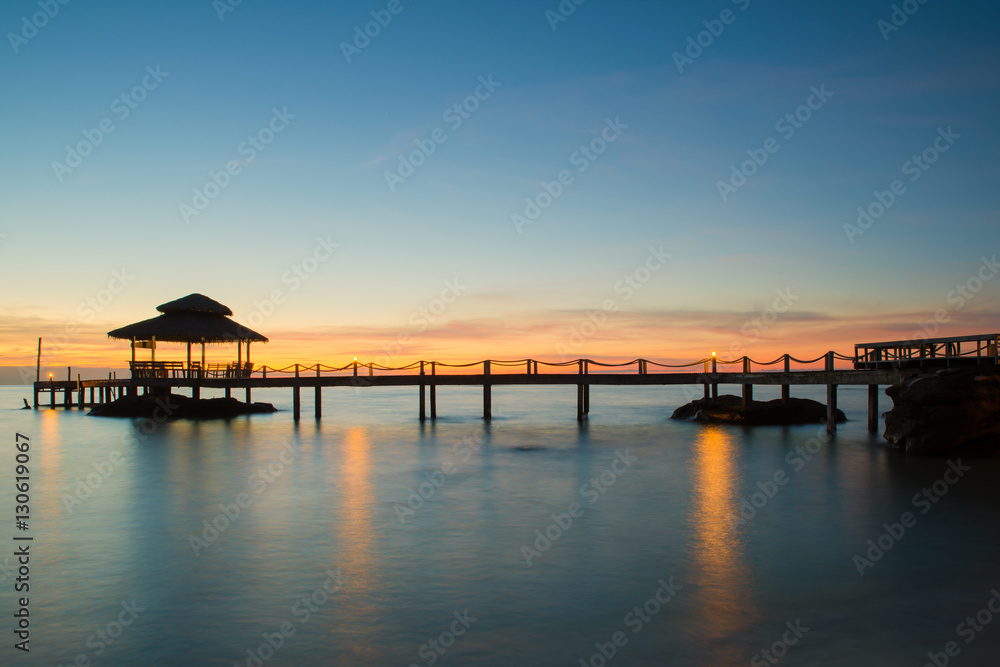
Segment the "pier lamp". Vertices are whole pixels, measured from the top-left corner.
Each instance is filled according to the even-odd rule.
[[[354,376],[357,376],[357,371],[358,361],[357,356],[354,356],[353,367],[353,372]]]
[[[52,383],[53,381],[53,374],[51,373],[48,374],[49,382]]]

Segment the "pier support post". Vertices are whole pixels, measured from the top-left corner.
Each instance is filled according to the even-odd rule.
[[[430,417],[433,421],[437,418],[436,403],[436,383],[432,383],[430,386]],[[433,377],[436,373],[436,362],[431,361],[431,374]]]
[[[322,416],[322,389],[318,384],[315,388],[314,399],[314,411],[316,420],[320,420]]]
[[[830,435],[836,432],[837,393],[837,385],[831,383],[827,385],[827,407],[826,430]],[[834,369],[834,351],[829,351],[826,356],[826,371],[832,373]]]
[[[490,363],[490,360],[485,360],[484,365],[483,394],[483,402],[484,420],[489,421],[491,420],[491,414],[492,410],[491,405]]]
[[[587,418],[589,411],[589,384],[585,383],[581,381],[577,386],[578,390],[577,420],[582,421]],[[582,359],[578,361],[578,370],[582,381],[582,376],[586,375],[589,369],[587,361]]]
[[[878,420],[879,416],[878,411],[878,395],[879,385],[868,385],[868,430],[874,432],[878,430]]]
[[[752,384],[743,384],[742,399],[743,397],[743,406],[747,407],[752,400],[753,390]],[[743,374],[750,374],[750,361],[748,357],[744,355],[743,362]]]
[[[787,402],[790,397],[790,384],[781,384],[781,398],[782,402]],[[790,355],[786,353],[784,356],[784,370],[785,374],[790,373]]]
[[[713,382],[711,388],[711,394],[713,399],[718,399],[718,384]],[[713,351],[712,360],[712,373],[714,376],[717,372],[717,357]]]
[[[301,402],[300,387],[296,381],[296,383],[293,388],[293,418],[296,422],[300,420],[301,410]],[[295,376],[296,380],[300,377],[299,364],[295,364]]]
[[[249,405],[252,401],[252,392],[250,387],[248,386],[245,390],[245,402]]]
[[[225,389],[225,398],[231,398],[231,388],[227,386]]]
[[[77,393],[78,405],[78,409],[83,410],[85,401],[85,391],[83,388],[79,388]]]
[[[422,383],[419,386],[419,420],[422,422],[426,420],[426,406],[425,401],[426,385]],[[425,374],[425,362],[420,360],[420,369],[419,373],[422,378]]]

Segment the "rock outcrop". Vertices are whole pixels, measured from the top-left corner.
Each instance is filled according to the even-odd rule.
[[[131,397],[126,396],[91,410],[89,416],[129,417],[134,418],[152,418],[160,421],[176,419],[205,419],[230,418],[247,414],[270,413],[277,411],[270,403],[245,403],[232,398],[194,399],[183,395],[171,394],[169,396],[149,395]]]
[[[893,446],[915,454],[949,454],[957,452],[987,454],[1000,453],[1000,369],[995,367],[964,369],[945,369],[928,376],[912,376],[886,389],[886,394],[893,399],[893,408],[886,414],[884,438]]]
[[[712,423],[731,423],[745,425],[789,425],[826,422],[826,405],[810,399],[790,397],[787,401],[776,399],[769,401],[750,401],[748,406],[744,408],[742,397],[731,395],[722,395],[717,398],[698,399],[676,409],[670,418]],[[846,415],[838,409],[835,417],[837,422],[846,422]]]

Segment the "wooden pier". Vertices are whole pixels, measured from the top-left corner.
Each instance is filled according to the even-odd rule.
[[[719,384],[741,385],[744,404],[752,400],[754,385],[780,386],[782,399],[789,398],[791,385],[825,385],[827,389],[827,429],[832,432],[836,429],[837,389],[840,385],[868,386],[868,429],[877,431],[879,386],[896,383],[915,372],[931,373],[943,367],[972,363],[983,365],[998,364],[995,335],[921,342],[936,352],[922,357],[905,354],[898,343],[858,345],[855,357],[830,352],[812,360],[800,360],[786,354],[770,362],[758,362],[746,357],[724,362],[714,356],[684,364],[670,365],[644,359],[615,364],[583,359],[557,363],[528,359],[510,361],[487,360],[463,365],[423,361],[396,368],[354,362],[342,367],[297,364],[283,368],[241,366],[240,373],[208,375],[202,369],[171,362],[129,379],[44,381],[34,383],[34,406],[40,407],[40,395],[50,393],[49,407],[89,407],[103,404],[126,394],[168,393],[173,389],[189,389],[196,398],[202,388],[224,389],[227,397],[235,390],[243,390],[249,403],[254,389],[292,388],[293,419],[301,418],[303,389],[313,389],[315,418],[322,417],[322,389],[342,387],[415,387],[418,391],[418,416],[421,421],[438,417],[437,387],[444,386],[481,386],[483,391],[483,420],[491,420],[493,386],[568,385],[577,387],[577,420],[588,419],[591,386],[623,385],[627,386],[702,385],[705,397],[717,397]],[[970,345],[962,352],[960,343],[979,341],[975,354]],[[993,347],[983,346],[983,341],[993,341]],[[919,358],[918,367],[908,363]],[[60,403],[55,396],[64,393]]]
[[[855,368],[862,369],[892,368],[903,369],[917,369],[975,365],[1000,364],[1000,334],[985,334],[933,339],[895,341],[855,345]]]

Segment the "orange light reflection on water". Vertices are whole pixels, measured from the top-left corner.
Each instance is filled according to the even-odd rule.
[[[745,547],[736,523],[740,485],[735,438],[724,427],[705,425],[701,430],[695,444],[693,497],[694,545],[694,577],[698,592],[700,618],[698,623],[701,636],[714,664],[735,664],[744,660],[745,656],[731,653],[733,645],[722,641],[747,628],[754,618],[750,589],[750,576],[746,561]]]
[[[372,480],[372,445],[366,427],[353,427],[346,431],[343,442],[343,468],[336,477],[342,489],[337,535],[339,546],[339,564],[348,583],[343,591],[358,607],[366,605],[374,586],[375,574],[372,570],[372,551],[374,536],[374,492]]]

